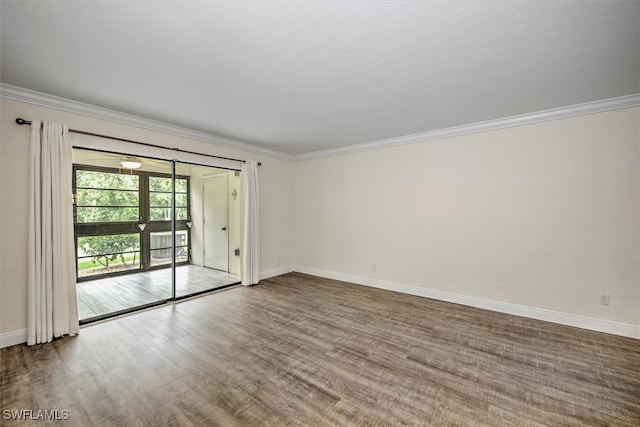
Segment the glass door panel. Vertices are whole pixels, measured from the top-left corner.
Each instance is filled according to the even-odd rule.
[[[151,246],[153,233],[171,233],[172,216],[171,189],[161,202],[170,201],[158,214],[151,186],[155,184],[154,179],[165,179],[171,184],[172,163],[167,161],[80,149],[73,149],[73,190],[75,197],[74,217],[76,246],[77,288],[80,322],[99,319],[165,301],[173,297],[171,261],[173,256],[172,245],[163,246],[154,253]],[[124,161],[132,161],[139,164],[137,168],[123,167]],[[170,262],[153,264],[156,257]]]
[[[185,185],[176,180],[176,298],[184,297],[231,285],[241,281],[239,269],[240,249],[240,178],[232,171],[210,167],[176,163],[176,173],[178,177],[189,177]]]

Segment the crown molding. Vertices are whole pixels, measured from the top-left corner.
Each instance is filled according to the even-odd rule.
[[[624,96],[589,102],[556,108],[491,120],[408,135],[330,149],[305,153],[292,156],[294,161],[308,160],[326,157],[341,155],[365,151],[453,137],[467,134],[483,132],[505,128],[519,126],[601,112],[638,106],[640,105],[640,93]]]
[[[108,121],[172,135],[180,137],[290,161],[301,161],[416,143],[530,124],[631,107],[640,106],[640,94],[635,94],[550,109],[486,121],[368,142],[324,150],[316,151],[294,155],[261,147],[248,143],[203,132],[177,126],[154,120],[67,99],[7,84],[0,82],[0,97],[15,100]]]
[[[142,117],[67,99],[3,83],[0,83],[0,97],[54,109],[121,124],[172,135],[202,142],[213,144],[243,151],[291,161],[293,156],[289,154],[261,147],[248,143],[166,123]]]

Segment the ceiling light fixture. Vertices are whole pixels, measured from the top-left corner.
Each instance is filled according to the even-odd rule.
[[[137,169],[141,167],[142,163],[138,161],[130,160],[120,161],[120,167],[126,169]]]

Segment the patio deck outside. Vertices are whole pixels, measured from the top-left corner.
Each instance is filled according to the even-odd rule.
[[[77,282],[77,293],[79,316],[81,321],[171,298],[171,268],[166,268],[81,282]],[[176,296],[181,297],[230,285],[241,281],[240,277],[217,270],[195,265],[185,265],[176,267]]]

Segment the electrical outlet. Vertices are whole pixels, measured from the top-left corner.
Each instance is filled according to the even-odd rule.
[[[599,303],[602,305],[609,305],[610,297],[610,295],[606,293],[601,293],[599,297]]]
[[[378,265],[374,264],[372,266],[372,271],[376,272],[377,270],[377,266]]]

